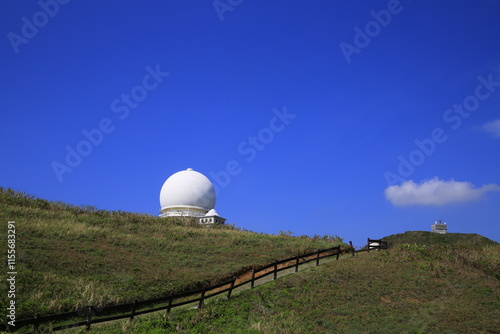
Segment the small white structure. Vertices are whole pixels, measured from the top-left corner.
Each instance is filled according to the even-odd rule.
[[[200,223],[218,223],[223,224],[226,220],[219,216],[217,212],[214,210],[216,199],[215,189],[209,179],[204,175],[190,168],[178,172],[170,176],[164,183],[160,192],[160,200],[161,210],[160,217],[169,217],[173,216],[182,217],[194,217]]]
[[[211,209],[205,216],[197,218],[197,222],[201,224],[224,224],[226,220],[218,215],[218,213],[213,209]]]
[[[437,220],[431,226],[431,232],[436,233],[442,234],[446,234],[447,232],[447,226],[446,222],[442,222],[441,220]]]

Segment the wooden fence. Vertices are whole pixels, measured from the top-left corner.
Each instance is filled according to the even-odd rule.
[[[367,247],[366,251],[377,250],[382,249],[386,249],[388,248],[388,244],[386,241],[380,240],[376,240],[368,238]]]
[[[32,325],[34,332],[38,331],[41,324],[54,323],[58,324],[49,328],[53,331],[85,326],[89,329],[91,324],[95,324],[128,318],[133,320],[135,316],[161,311],[169,312],[175,308],[191,304],[198,309],[202,308],[205,300],[225,293],[228,300],[234,290],[248,284],[254,289],[255,282],[271,275],[273,280],[277,279],[278,273],[288,269],[294,268],[294,272],[298,272],[299,266],[311,262],[315,262],[316,266],[320,264],[320,260],[329,257],[334,257],[338,260],[341,253],[351,253],[353,257],[356,252],[361,252],[387,248],[387,241],[368,239],[367,245],[361,249],[357,250],[353,247],[351,241],[349,247],[341,249],[341,246],[320,250],[277,261],[252,270],[251,276],[238,282],[236,277],[230,280],[215,285],[184,293],[130,303],[103,307],[88,306],[87,308],[55,315],[39,316],[29,319],[15,321],[16,327],[1,325],[0,329],[14,331],[20,328]]]

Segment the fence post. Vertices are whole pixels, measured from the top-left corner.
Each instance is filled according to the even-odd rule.
[[[169,320],[169,314],[171,310],[172,303],[173,301],[172,294],[171,294],[167,304],[167,307],[165,317],[165,326],[166,328],[170,328],[171,326]]]
[[[320,256],[320,250],[317,251],[316,262],[316,266],[319,266]]]
[[[88,309],[86,326],[87,330],[89,330],[91,325],[92,317],[92,306],[89,306]]]
[[[255,274],[255,267],[252,271],[251,283],[251,287],[252,289],[254,288]]]
[[[137,300],[134,300],[133,304],[132,305],[131,315],[130,319],[133,320],[135,316],[136,308]]]
[[[237,277],[234,277],[231,283],[230,288],[228,292],[227,299],[230,299],[233,288],[235,284],[236,278]]]
[[[338,246],[336,256],[336,260],[339,260],[340,253],[341,251],[340,246]]]
[[[34,328],[34,332],[37,333],[38,331],[39,320],[39,316],[37,312],[35,315]]]
[[[200,309],[202,309],[204,297],[205,297],[206,287],[205,287],[202,292],[200,302],[199,300],[198,309],[202,310]]]
[[[355,251],[351,240],[349,243],[351,248],[352,256],[355,256]]]
[[[167,309],[166,311],[167,315],[170,313],[173,300],[172,296],[171,295],[168,301]]]
[[[295,272],[298,272],[299,266],[299,262],[300,258],[298,254],[296,257]]]
[[[273,280],[276,280],[277,278],[277,268],[278,270],[277,266],[277,262],[279,261],[275,260],[274,267],[274,271]]]

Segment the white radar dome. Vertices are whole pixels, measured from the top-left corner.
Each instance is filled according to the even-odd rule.
[[[212,210],[215,206],[216,199],[215,190],[210,180],[204,175],[190,168],[186,170],[180,171],[170,176],[164,183],[160,192],[160,200],[162,216],[204,216],[208,211]]]

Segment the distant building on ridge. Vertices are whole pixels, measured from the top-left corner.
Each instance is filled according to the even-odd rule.
[[[447,232],[447,226],[446,222],[442,222],[441,220],[437,220],[431,226],[431,232],[436,233],[442,234],[446,234]]]

